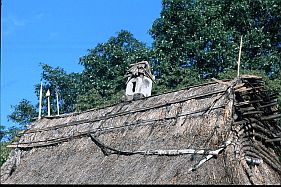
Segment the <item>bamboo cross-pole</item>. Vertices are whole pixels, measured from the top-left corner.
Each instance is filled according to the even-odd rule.
[[[40,91],[40,95],[39,98],[40,96],[39,101],[39,110],[38,119],[41,119],[41,115],[42,105],[42,81],[41,79]]]
[[[241,76],[240,75],[240,62],[241,56],[242,42],[242,37],[241,35],[240,46],[238,60],[237,65],[238,63],[237,77]]]
[[[46,94],[46,95],[48,98],[48,116],[50,116],[50,91],[49,88]]]

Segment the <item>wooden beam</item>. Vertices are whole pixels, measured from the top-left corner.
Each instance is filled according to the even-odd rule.
[[[256,110],[256,108],[251,106],[249,107],[240,107],[239,110],[243,112],[248,111]]]
[[[258,100],[248,101],[239,102],[235,102],[234,106],[239,106],[251,104],[256,103],[263,101],[262,99]]]
[[[264,121],[269,120],[280,118],[281,118],[281,114],[272,114],[274,115],[267,116],[263,116],[262,115],[261,120],[266,120]]]
[[[240,125],[246,123],[248,123],[250,121],[242,120],[240,121],[233,122],[233,125]]]
[[[248,88],[243,86],[243,87],[240,88],[235,90],[235,92],[246,92],[251,90],[255,90],[263,88],[263,86],[252,87],[248,87]]]
[[[260,108],[265,108],[270,106],[274,106],[278,103],[277,102],[273,102],[271,103],[257,107]]]
[[[277,138],[269,139],[264,142],[274,142],[281,141],[281,137],[279,137]]]
[[[262,114],[264,112],[262,111],[251,111],[247,112],[244,112],[243,115],[249,115],[258,114]]]
[[[255,79],[262,80],[262,77],[257,76],[253,75],[242,75],[241,78],[246,79]]]
[[[212,78],[210,79],[220,84],[223,84],[229,86],[232,84],[229,82],[225,82],[221,80],[219,80],[215,78]]]

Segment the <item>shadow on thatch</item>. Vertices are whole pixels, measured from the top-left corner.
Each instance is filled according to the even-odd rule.
[[[225,82],[218,80],[214,82],[160,95],[149,97],[134,101],[124,102],[111,106],[67,115],[43,118],[31,124],[29,129],[25,131],[19,142],[8,146],[15,148],[7,161],[1,168],[1,183],[56,184],[280,184],[281,172],[280,153],[280,136],[281,130],[276,121],[281,115],[277,113],[276,102],[276,96],[269,93],[263,88],[263,80],[259,77],[246,75],[233,80]]]

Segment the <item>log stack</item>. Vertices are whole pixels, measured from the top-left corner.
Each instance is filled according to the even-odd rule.
[[[254,159],[261,159],[268,164],[273,168],[280,171],[281,165],[278,157],[271,154],[274,152],[281,154],[280,140],[281,142],[281,133],[280,120],[281,114],[278,114],[277,101],[277,94],[272,94],[264,88],[264,83],[261,77],[245,75],[241,77],[241,78],[234,88],[235,96],[235,101],[234,105],[235,111],[234,117],[235,121],[232,126],[237,127],[237,135],[240,142],[242,146],[241,151],[246,155],[244,156],[249,156]]]

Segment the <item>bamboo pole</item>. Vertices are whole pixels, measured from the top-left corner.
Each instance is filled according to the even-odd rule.
[[[59,103],[58,92],[56,90],[56,94],[57,104],[57,115],[59,115]]]
[[[41,81],[40,90],[39,103],[39,110],[38,119],[41,119],[41,115],[42,105],[42,79]]]
[[[241,76],[240,75],[240,62],[241,56],[242,42],[242,37],[241,35],[240,46],[238,60],[237,65],[238,63],[237,77]]]

